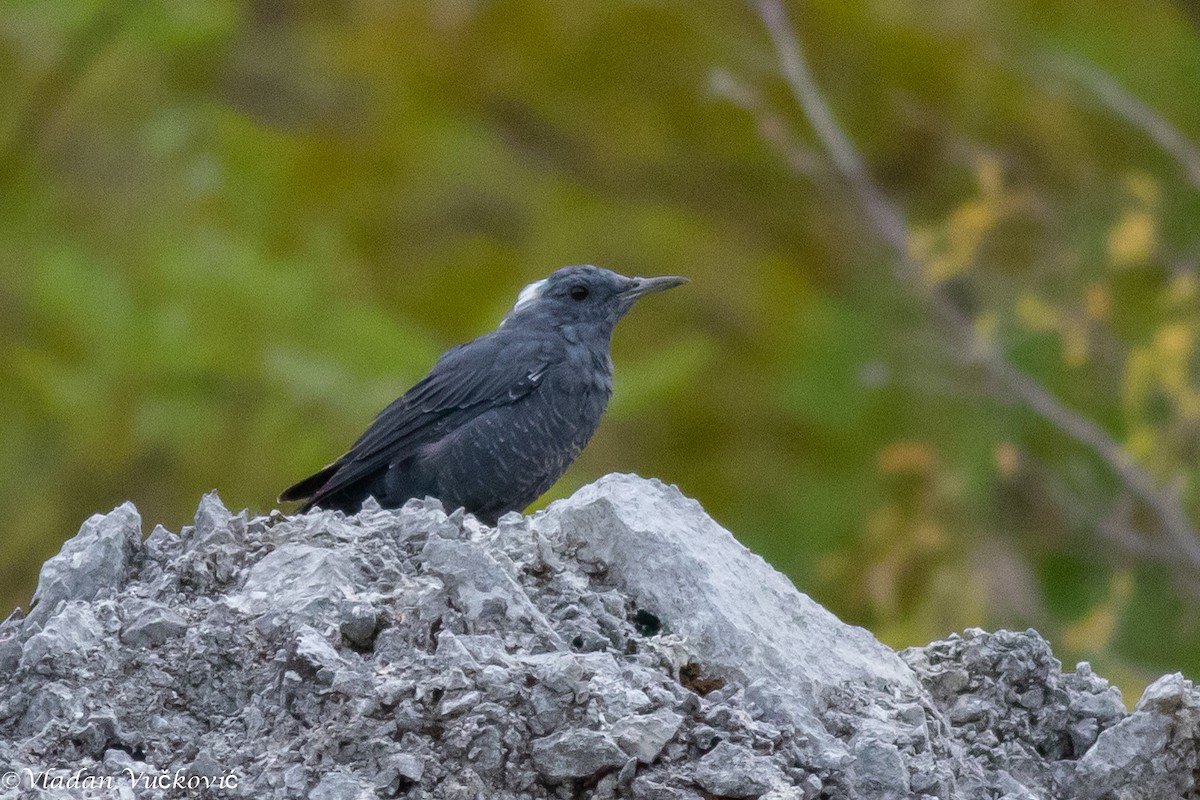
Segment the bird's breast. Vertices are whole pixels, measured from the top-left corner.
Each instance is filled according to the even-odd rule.
[[[595,414],[597,419],[604,409],[613,390],[612,364],[606,353],[597,354],[582,350],[578,352],[568,353],[568,357],[547,372],[545,380],[538,393],[544,397],[557,397],[568,406],[576,408],[585,415]]]

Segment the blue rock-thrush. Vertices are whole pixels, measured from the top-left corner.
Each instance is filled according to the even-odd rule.
[[[315,506],[355,513],[370,495],[385,507],[398,507],[410,498],[437,497],[449,510],[461,507],[491,525],[507,511],[522,510],[550,488],[586,445],[596,428],[612,393],[611,337],[616,324],[640,296],[684,284],[682,277],[630,278],[592,265],[565,267],[524,288],[496,330],[445,352],[427,375],[385,409],[343,457],[281,493],[280,501],[304,500],[303,512]]]

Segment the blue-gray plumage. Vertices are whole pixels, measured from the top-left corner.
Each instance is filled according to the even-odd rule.
[[[385,507],[398,507],[410,498],[437,497],[450,509],[461,507],[490,524],[507,511],[521,510],[538,498],[562,475],[594,433],[612,392],[611,338],[615,325],[641,295],[675,287],[687,281],[682,277],[632,278],[587,265],[566,267],[525,288],[496,330],[446,352],[423,379],[381,412],[352,448],[335,462],[281,493],[280,501],[305,500],[302,512],[315,506],[355,513],[370,495]]]

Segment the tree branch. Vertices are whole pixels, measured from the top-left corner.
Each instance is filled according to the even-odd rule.
[[[1200,191],[1200,149],[1165,118],[1156,112],[1127,90],[1109,75],[1097,67],[1075,59],[1061,58],[1055,62],[1063,73],[1083,84],[1106,106],[1117,115],[1142,131],[1169,155],[1177,161],[1193,187]]]
[[[793,171],[815,180],[822,177],[822,173],[828,172],[827,160],[819,153],[796,142],[789,125],[781,116],[768,106],[754,88],[746,85],[724,70],[715,70],[710,74],[709,89],[713,97],[727,102],[751,115],[755,119],[760,137],[785,158]]]
[[[870,216],[879,235],[902,254],[907,268],[907,229],[902,216],[870,180],[865,164],[853,145],[839,127],[817,86],[779,0],[757,0],[758,11],[770,35],[785,76],[794,96],[837,169],[847,181]]]
[[[1200,538],[1186,516],[1179,495],[1171,488],[1159,486],[1149,473],[1126,454],[1117,441],[1095,423],[1062,403],[1038,382],[1011,364],[1001,352],[976,334],[971,319],[950,302],[938,287],[927,284],[908,248],[909,232],[902,213],[872,181],[861,156],[835,119],[815,81],[780,0],[755,0],[755,5],[774,46],[784,76],[801,111],[810,122],[822,146],[863,207],[868,220],[878,236],[894,249],[896,277],[930,302],[938,318],[951,330],[956,348],[987,371],[1002,386],[1041,419],[1098,457],[1128,489],[1151,509],[1179,555],[1194,569],[1200,570]]]

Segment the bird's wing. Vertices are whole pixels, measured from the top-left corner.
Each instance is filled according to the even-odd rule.
[[[316,502],[390,465],[423,445],[440,438],[471,419],[483,408],[514,403],[533,391],[541,382],[546,370],[557,358],[553,348],[544,342],[515,340],[509,337],[490,334],[447,351],[425,377],[382,411],[346,454],[324,470],[329,477],[312,492],[310,502]]]

